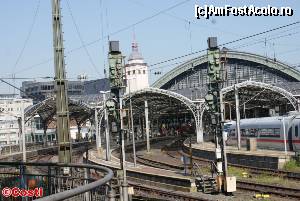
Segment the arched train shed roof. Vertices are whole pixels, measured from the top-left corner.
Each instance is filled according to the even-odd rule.
[[[36,115],[37,114],[40,116],[43,121],[48,121],[52,119],[56,114],[56,102],[54,97],[50,97],[41,102],[38,103],[27,108],[26,107],[25,113],[25,117],[26,119],[30,119]],[[68,102],[69,114],[70,118],[76,119],[76,121],[84,121],[90,117],[94,113],[94,109],[82,101],[80,101],[74,100],[69,98]]]
[[[265,66],[270,69],[274,71],[277,71],[281,73],[287,77],[292,81],[300,81],[300,72],[286,64],[276,60],[268,58],[267,57],[251,53],[242,52],[229,50],[224,50],[226,51],[221,51],[222,57],[226,57],[228,59],[235,59],[247,61],[251,62],[256,63],[259,65]],[[199,57],[190,60],[176,67],[172,70],[167,73],[160,78],[154,83],[153,83],[152,87],[158,88],[162,88],[172,80],[177,77],[186,72],[190,70],[193,70],[193,68],[202,64],[207,63],[207,56],[206,54]]]

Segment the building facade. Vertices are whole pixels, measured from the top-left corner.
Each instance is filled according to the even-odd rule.
[[[55,85],[54,81],[43,82],[27,81],[23,81],[21,89],[22,89],[21,93],[21,97],[24,98],[33,98],[33,99],[35,103],[43,100],[49,97],[53,97],[55,93]],[[102,90],[109,90],[109,80],[106,78],[102,79],[92,80],[86,81],[82,80],[72,81],[68,81],[68,96],[78,96],[83,95],[98,94]]]
[[[3,97],[0,101],[0,145],[7,145],[18,144],[19,142],[19,137],[21,132],[20,129],[20,121],[17,120],[21,117],[22,112],[22,108],[24,109],[32,105],[33,101],[30,99],[5,98],[4,99]],[[33,130],[35,126],[33,122],[29,121],[25,124],[25,131],[26,141],[30,141],[32,133],[32,129]]]

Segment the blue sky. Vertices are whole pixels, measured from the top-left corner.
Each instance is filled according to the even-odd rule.
[[[89,79],[104,78],[103,66],[107,64],[107,34],[111,40],[119,40],[123,54],[129,56],[131,49],[131,44],[134,32],[145,60],[149,65],[168,59],[207,48],[206,39],[210,36],[217,36],[219,44],[300,20],[300,2],[296,0],[264,0],[258,1],[242,0],[238,1],[230,0],[208,0],[204,1],[162,0],[143,1],[139,0],[89,0],[83,1],[63,0],[61,1],[65,51],[67,76],[71,79],[75,79],[79,74],[86,73]],[[54,75],[52,37],[52,31],[51,0],[28,0],[24,1],[14,0],[2,0],[0,8],[0,24],[1,28],[0,47],[0,77],[11,77],[13,73],[17,77],[35,78]],[[292,65],[300,64],[300,42],[299,38],[300,24],[243,41],[229,45],[228,48],[271,56],[275,55],[277,59]],[[260,6],[290,6],[294,11],[294,15],[290,17],[214,17],[210,20],[194,18],[194,4],[222,6],[226,5],[237,6],[251,5]],[[175,66],[175,62],[181,62],[190,58],[181,59],[156,67],[161,67],[150,72],[150,79],[151,83],[160,77],[153,73],[160,70],[164,74]],[[134,26],[129,26],[176,4],[184,2],[179,6]],[[0,82],[0,93],[13,93],[12,88]],[[82,44],[71,16],[71,13],[79,30],[83,42],[89,45],[84,48],[79,48]],[[13,83],[20,87],[20,80]],[[126,30],[115,32],[128,26]],[[267,45],[262,41],[268,40]],[[30,35],[30,27],[33,27]],[[71,8],[70,12],[67,2]],[[37,13],[34,21],[36,9]],[[192,57],[201,55],[197,54]]]

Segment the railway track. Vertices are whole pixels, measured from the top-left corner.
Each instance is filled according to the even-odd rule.
[[[298,188],[292,188],[281,186],[272,185],[264,184],[253,182],[244,181],[238,180],[237,183],[237,189],[249,191],[257,193],[267,193],[280,196],[283,197],[287,197],[300,199],[300,189]],[[147,159],[144,159],[143,161],[144,165],[152,166],[153,164],[154,163],[150,160],[148,161],[148,165],[147,163]],[[156,161],[154,167],[159,168],[159,162]],[[166,166],[165,162],[164,161],[161,165],[163,168],[164,170]],[[177,171],[181,171],[181,169],[177,167]],[[174,167],[173,170],[175,169]]]
[[[146,185],[129,181],[129,185],[133,187],[134,187],[134,189],[135,197],[139,197],[148,198],[151,200],[155,200],[174,201],[211,201],[211,199],[199,198],[199,196],[193,195],[190,194],[192,193],[187,193],[178,191],[174,191],[168,190],[153,186]]]
[[[241,168],[249,171],[250,174],[264,174],[272,176],[276,176],[292,180],[300,181],[300,172],[293,172],[282,170],[277,170],[262,168],[245,166],[241,165],[231,164],[230,163],[227,165],[234,167]],[[193,160],[202,163],[207,163],[207,164],[211,163],[211,160],[206,159],[193,156]],[[178,151],[179,154],[184,155],[189,157],[190,156],[182,151]],[[168,152],[167,154],[170,156],[173,154]]]
[[[242,190],[259,193],[267,193],[283,197],[288,197],[293,198],[300,199],[300,189],[274,185],[264,184],[253,182],[244,181],[238,180],[237,183],[237,188]],[[231,166],[248,169],[251,174],[266,174],[274,176],[278,176],[290,179],[296,180],[300,180],[300,174],[292,172],[277,170],[271,170],[267,169],[236,165]],[[158,168],[171,170],[176,171],[183,171],[180,163],[177,167],[172,164],[167,164],[167,160],[161,161],[154,160],[138,157],[137,157],[139,163],[150,166]],[[176,158],[176,159],[180,158],[183,154],[188,155],[182,152],[176,151],[175,150],[169,151],[165,149],[164,150],[165,153],[172,158]],[[203,159],[196,157],[192,160],[200,162],[210,164],[210,161],[206,159]],[[155,189],[151,188],[154,190],[149,190],[145,189],[145,193],[147,191],[151,192],[154,191],[158,194],[160,189]],[[141,186],[142,191],[145,187]]]
[[[147,165],[152,164],[149,166],[154,167],[155,167],[163,169],[176,171],[180,170],[184,170],[184,167],[180,165],[178,166],[176,166],[165,161],[166,162],[159,162],[159,163],[153,160],[143,158],[139,156],[137,156],[137,162],[144,165]],[[133,156],[131,153],[131,157],[133,160]]]
[[[238,189],[250,191],[264,193],[268,193],[281,196],[284,197],[288,197],[300,199],[300,189],[294,188],[284,187],[282,186],[270,185],[255,183],[243,181],[237,181],[237,187]]]

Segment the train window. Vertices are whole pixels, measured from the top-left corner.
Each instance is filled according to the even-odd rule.
[[[260,129],[259,134],[260,137],[280,137],[280,129],[278,128],[262,128],[264,129]]]
[[[298,137],[298,125],[296,125],[295,128],[295,136]]]
[[[280,137],[280,128],[274,128],[274,137]]]

